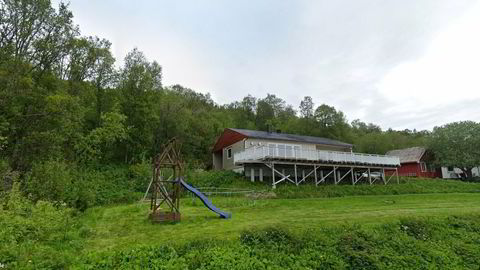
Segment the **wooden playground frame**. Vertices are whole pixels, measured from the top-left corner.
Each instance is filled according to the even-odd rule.
[[[149,190],[151,194],[150,205],[151,212],[149,216],[150,219],[155,222],[163,222],[168,221],[177,222],[181,220],[180,205],[180,193],[182,189],[179,182],[176,180],[184,176],[184,163],[181,157],[181,147],[177,140],[174,137],[163,146],[163,152],[159,154],[154,158],[153,163],[152,181]],[[164,210],[160,206],[167,206]]]

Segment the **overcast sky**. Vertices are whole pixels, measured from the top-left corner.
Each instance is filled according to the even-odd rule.
[[[137,46],[151,60],[155,60],[163,66],[164,85],[179,84],[204,93],[209,93],[216,102],[222,104],[241,99],[248,94],[263,98],[269,92],[282,98],[297,109],[302,97],[310,95],[317,106],[325,102],[345,112],[349,121],[359,118],[363,121],[376,123],[384,128],[405,129],[427,129],[450,122],[462,120],[480,121],[480,1],[464,0],[406,0],[398,1],[376,0],[348,0],[284,1],[270,0],[232,1],[220,0],[198,1],[168,1],[70,0],[70,7],[83,35],[95,35],[112,41],[115,58],[121,61],[128,51]]]

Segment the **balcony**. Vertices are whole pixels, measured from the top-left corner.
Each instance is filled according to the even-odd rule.
[[[234,154],[234,164],[240,164],[252,162],[259,162],[271,160],[284,161],[319,163],[350,164],[355,165],[400,166],[400,162],[398,157],[393,156],[377,155],[360,153],[344,152],[333,151],[315,150],[300,149],[300,147],[274,147],[265,145],[265,146],[252,147],[240,152]]]

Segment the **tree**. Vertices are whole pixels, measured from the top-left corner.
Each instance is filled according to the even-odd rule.
[[[257,102],[256,121],[256,125],[257,129],[262,130],[267,130],[273,128],[275,120],[275,113],[274,109],[268,102],[263,99],[262,99]]]
[[[27,62],[31,64],[30,71],[40,71],[51,70],[55,67],[61,67],[63,59],[68,55],[70,42],[74,37],[78,35],[78,29],[73,24],[72,20],[73,16],[66,4],[61,2],[57,11],[53,8],[49,0],[0,0],[0,47],[5,49],[18,60]]]
[[[480,124],[472,121],[465,121],[461,122],[456,122],[444,125],[445,126],[435,127],[430,137],[429,148],[434,152],[436,163],[441,166],[455,167],[461,169],[466,177],[471,178],[472,176],[472,168],[480,165]]]
[[[161,81],[162,77],[162,68],[156,61],[150,62],[146,59],[146,56],[136,48],[125,56],[124,66],[120,73],[119,88],[122,94],[120,103],[122,109],[121,113],[127,117],[126,124],[128,128],[128,138],[126,142],[123,146],[124,157],[126,162],[134,160],[140,160],[144,157],[152,154],[154,142],[154,131],[158,122],[159,114],[155,114],[155,108],[159,102],[159,99],[163,90]]]
[[[315,111],[314,116],[316,124],[319,128],[319,134],[317,135],[339,139],[345,138],[347,133],[349,126],[344,115],[342,111],[337,111],[333,106],[329,106],[325,104],[321,104]]]
[[[301,102],[299,107],[301,116],[305,118],[309,118],[313,117],[313,110],[314,104],[311,97],[309,96],[305,96],[303,100]]]

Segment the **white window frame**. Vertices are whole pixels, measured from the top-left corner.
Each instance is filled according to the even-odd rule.
[[[227,147],[229,148],[225,148],[226,154],[227,159],[229,159],[233,158],[233,152],[232,147]],[[230,157],[229,154],[229,150],[230,152]]]

